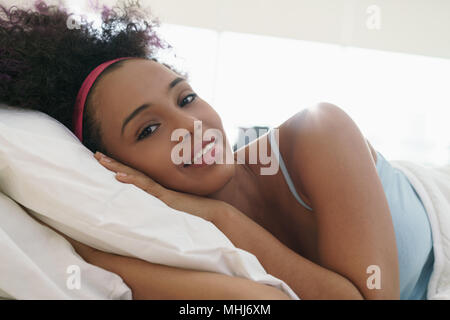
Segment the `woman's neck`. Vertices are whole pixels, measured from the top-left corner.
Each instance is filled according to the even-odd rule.
[[[233,206],[245,214],[254,221],[260,221],[263,217],[263,212],[259,209],[264,206],[264,198],[261,190],[261,186],[258,175],[245,163],[241,164],[234,163],[235,168],[235,172],[232,178],[219,190],[207,196],[209,198],[223,201]]]

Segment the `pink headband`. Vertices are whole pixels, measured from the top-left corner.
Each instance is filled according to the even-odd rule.
[[[132,57],[122,57],[105,62],[96,67],[86,78],[82,84],[77,96],[74,109],[73,118],[73,123],[74,133],[82,143],[82,127],[83,113],[87,96],[93,84],[99,75],[110,65],[120,60],[134,58]]]

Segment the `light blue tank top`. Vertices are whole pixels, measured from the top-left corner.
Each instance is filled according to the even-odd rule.
[[[382,183],[383,187],[390,209],[394,227],[398,252],[400,284],[400,299],[405,300],[413,300],[426,299],[428,283],[433,270],[434,260],[431,229],[427,214],[420,198],[407,178],[399,169],[392,167],[388,161],[377,150],[377,158],[376,169]],[[299,203],[312,212],[312,209],[298,195],[284,163],[273,135],[273,130],[270,130],[269,134],[271,149],[275,156],[279,159],[279,163],[281,170],[290,190]],[[381,277],[381,286],[383,281]]]

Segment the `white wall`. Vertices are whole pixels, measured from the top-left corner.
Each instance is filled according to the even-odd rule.
[[[450,117],[450,59],[341,46],[332,44],[229,32],[213,32],[209,30],[175,25],[167,25],[161,30],[165,39],[174,45],[179,56],[183,58],[185,68],[191,73],[193,88],[218,111],[224,123],[228,136],[236,138],[238,126],[266,125],[271,126],[278,125],[297,112],[319,101],[327,101],[337,104],[351,116],[374,147],[388,159],[407,159],[427,164],[441,164],[450,163],[450,127],[447,122]]]
[[[144,3],[152,8],[155,14],[167,23],[185,25],[224,31],[232,31],[323,42],[383,50],[387,50],[450,58],[450,1],[446,0],[191,0],[187,1],[171,0],[145,0]],[[380,14],[380,29],[368,29],[367,24],[377,13],[372,11],[366,12],[371,5],[376,5]]]
[[[265,35],[338,44],[358,47],[450,58],[450,0],[444,0],[183,0],[141,0],[142,6],[148,8],[165,23],[183,25],[223,31],[230,31]],[[378,13],[366,11],[374,4],[380,11],[380,29],[368,29],[367,24]],[[87,10],[89,2],[94,0],[60,0],[69,5]],[[33,2],[24,0],[0,0],[4,4],[20,4]],[[101,4],[116,4],[115,0],[103,0]]]

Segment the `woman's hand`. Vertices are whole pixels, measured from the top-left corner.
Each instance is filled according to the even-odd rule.
[[[213,199],[175,191],[165,188],[144,174],[113,159],[104,155],[97,151],[94,156],[105,168],[116,173],[116,179],[123,183],[132,184],[161,200],[171,208],[195,215],[213,223],[217,217],[225,214],[232,209],[230,205],[223,201]]]

